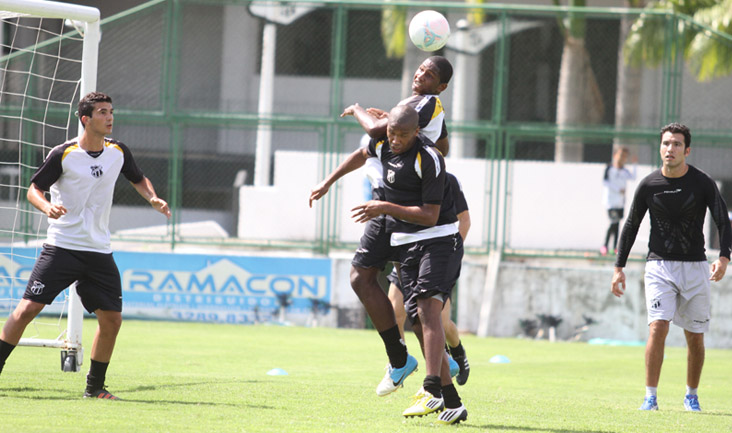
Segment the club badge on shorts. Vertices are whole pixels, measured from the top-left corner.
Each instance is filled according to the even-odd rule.
[[[45,285],[39,281],[35,280],[30,288],[30,291],[35,295],[40,295],[43,291]]]

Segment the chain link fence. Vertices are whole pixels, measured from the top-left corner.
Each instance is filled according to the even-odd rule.
[[[345,180],[311,210],[306,206],[309,189],[358,146],[362,131],[352,118],[339,118],[343,109],[351,104],[388,109],[410,94],[414,70],[429,54],[415,50],[405,33],[409,18],[422,9],[436,9],[447,16],[453,31],[448,47],[436,52],[450,59],[456,71],[442,98],[452,145],[447,167],[462,180],[470,203],[474,227],[467,245],[471,252],[486,252],[495,248],[514,253],[588,250],[600,245],[606,219],[598,197],[602,172],[614,146],[628,146],[644,170],[658,165],[658,129],[670,121],[689,124],[694,138],[691,162],[717,179],[728,203],[732,202],[731,110],[732,80],[718,63],[732,62],[732,37],[670,12],[611,9],[477,5],[454,2],[322,2],[307,4],[235,1],[155,0],[103,20],[97,88],[113,96],[116,118],[114,137],[130,146],[138,164],[173,208],[174,218],[169,222],[147,216],[141,200],[122,178],[117,187],[111,227],[117,239],[157,242],[290,247],[321,251],[355,245],[361,229],[349,221],[347,208],[361,184],[350,186]],[[717,63],[702,51],[710,46],[719,53]],[[291,23],[272,24],[283,17]]]

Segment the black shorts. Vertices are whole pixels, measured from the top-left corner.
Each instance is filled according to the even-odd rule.
[[[443,303],[451,296],[452,290],[460,274],[463,254],[463,246],[462,237],[458,232],[452,235],[416,242],[400,247],[399,260],[401,264],[400,272],[406,312],[410,320],[414,321],[417,317],[417,299],[423,299],[434,297],[441,299]]]
[[[401,282],[397,273],[397,267],[395,266],[391,272],[386,277],[388,281],[396,287],[397,287],[400,292],[401,292],[403,296],[405,295]]]
[[[84,307],[88,312],[92,313],[98,309],[122,312],[122,292],[120,275],[112,254],[84,251],[71,250],[51,245],[44,244],[43,249],[35,264],[30,276],[23,298],[48,305],[65,289],[77,281],[76,290]]]
[[[396,260],[396,249],[390,245],[390,239],[391,235],[386,230],[386,226],[385,215],[369,220],[366,224],[363,236],[361,237],[360,244],[352,261],[352,265],[361,268],[377,268],[381,270],[385,268],[387,262]]]
[[[608,209],[608,216],[612,223],[616,223],[620,221],[624,216],[624,209],[622,208],[610,208],[612,209]]]

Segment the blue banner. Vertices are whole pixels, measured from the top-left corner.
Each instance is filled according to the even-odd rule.
[[[267,322],[282,317],[305,319],[319,306],[329,306],[331,299],[331,260],[324,259],[159,253],[114,252],[114,256],[122,278],[123,300],[123,312],[125,316],[194,321],[237,323]],[[36,249],[15,247],[11,258],[9,248],[0,248],[0,298],[21,298],[34,262]],[[284,312],[279,311],[284,306]]]

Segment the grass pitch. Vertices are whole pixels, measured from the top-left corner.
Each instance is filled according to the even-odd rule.
[[[424,377],[424,363],[413,335],[408,333],[408,345],[420,362],[420,369],[406,381],[406,387],[382,399],[375,395],[375,386],[382,377],[386,358],[376,331],[266,326],[249,326],[133,321],[124,322],[107,378],[108,389],[126,401],[108,401],[81,399],[95,321],[86,319],[84,326],[85,361],[81,373],[61,373],[59,349],[17,347],[0,376],[0,432],[17,432],[419,432],[457,429],[466,432],[678,432],[682,431],[713,432],[732,431],[732,350],[708,350],[700,393],[703,413],[685,413],[682,402],[685,389],[685,348],[667,348],[659,392],[659,412],[638,412],[644,392],[643,347],[594,346],[583,343],[558,343],[513,339],[485,339],[463,336],[472,371],[467,385],[457,388],[469,412],[468,421],[457,426],[434,426],[435,415],[407,420],[400,416]],[[511,359],[509,364],[493,364],[488,360],[498,353]],[[266,375],[273,367],[287,371],[285,376]]]

